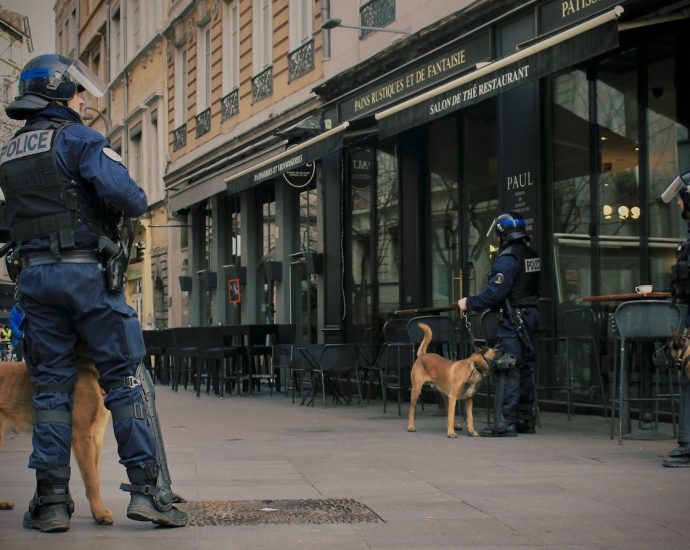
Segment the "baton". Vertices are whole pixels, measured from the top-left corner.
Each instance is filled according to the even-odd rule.
[[[399,310],[393,311],[394,315],[403,315],[421,313],[432,313],[450,311],[459,310],[457,303],[443,306],[426,307],[411,309]]]

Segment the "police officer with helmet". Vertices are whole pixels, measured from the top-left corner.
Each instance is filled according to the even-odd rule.
[[[674,301],[690,305],[690,172],[686,172],[676,177],[662,194],[661,199],[667,203],[675,200],[681,211],[681,216],[688,224],[688,237],[685,243],[678,247],[676,255],[676,262],[672,267],[671,290]],[[681,364],[680,381],[680,402],[678,422],[677,447],[673,448],[662,460],[662,466],[669,468],[690,468],[690,362],[689,353],[686,348]],[[685,320],[685,337],[690,339],[690,310]]]
[[[144,351],[143,335],[135,311],[124,302],[122,274],[126,268],[126,249],[119,243],[117,225],[122,216],[135,218],[146,211],[148,201],[142,189],[131,179],[119,156],[101,134],[82,124],[83,90],[99,97],[105,92],[102,84],[81,62],[50,53],[31,59],[20,74],[19,96],[5,108],[8,117],[27,122],[0,152],[0,184],[6,200],[6,219],[21,268],[18,278],[19,304],[25,315],[25,359],[35,387],[33,449],[28,466],[36,471],[37,486],[22,525],[45,532],[67,531],[74,505],[69,490],[73,393],[78,374],[75,364],[75,345],[82,341],[99,372],[99,381],[105,392],[105,406],[111,411],[121,464],[125,466],[130,483],[120,487],[131,493],[127,517],[166,526],[185,526],[188,515],[172,505],[178,499],[171,489],[150,377],[140,366]]]
[[[496,370],[497,386],[503,391],[497,391],[496,416],[494,424],[483,429],[479,434],[484,437],[510,437],[522,433],[535,433],[535,414],[534,410],[535,390],[533,375],[536,364],[536,357],[532,343],[539,325],[540,260],[538,255],[528,244],[530,238],[526,232],[526,221],[520,214],[513,212],[499,214],[493,224],[500,243],[499,250],[493,262],[487,285],[478,295],[460,298],[458,305],[462,311],[482,311],[487,308],[500,313],[497,334],[500,348],[505,352],[505,356],[513,356],[515,361],[506,363],[504,369]]]

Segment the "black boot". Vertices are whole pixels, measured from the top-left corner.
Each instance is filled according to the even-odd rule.
[[[533,404],[521,404],[518,405],[516,424],[517,432],[523,434],[532,434],[536,433],[536,423],[534,413],[534,408]]]
[[[36,492],[30,502],[28,511],[24,514],[23,527],[31,529],[37,529],[43,532],[63,532],[68,530],[70,526],[70,518],[75,508],[68,487],[70,472],[69,466],[54,470],[36,472],[37,482]]]
[[[536,423],[534,418],[518,418],[516,425],[517,432],[523,434],[536,434]]]
[[[497,426],[495,425],[487,426],[480,431],[480,437],[513,437],[517,436],[517,430],[515,424],[505,424]]]
[[[127,518],[137,521],[152,522],[157,525],[172,527],[181,527],[187,525],[188,520],[187,513],[171,505],[175,500],[175,495],[169,491],[161,491],[156,478],[141,478],[147,472],[143,469],[127,469],[128,476],[132,485],[124,485],[120,487],[130,492],[130,502],[127,508]]]
[[[690,468],[690,446],[683,444],[669,452],[668,456],[662,460],[662,464],[664,467],[675,468]]]

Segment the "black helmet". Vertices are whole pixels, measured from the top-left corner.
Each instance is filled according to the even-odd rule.
[[[97,98],[103,95],[105,88],[98,78],[79,60],[73,60],[57,54],[46,54],[35,57],[26,64],[19,77],[19,96],[6,109],[7,115],[11,118],[21,120],[27,118],[34,112],[42,109],[52,100],[69,101],[79,92],[86,90]]]
[[[501,242],[510,242],[517,239],[524,238],[529,238],[526,232],[526,222],[523,216],[514,212],[501,213],[495,220],[496,232]]]

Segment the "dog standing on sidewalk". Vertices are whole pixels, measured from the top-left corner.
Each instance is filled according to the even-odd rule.
[[[113,523],[112,511],[104,506],[100,493],[100,459],[105,428],[110,415],[104,404],[103,392],[98,382],[98,373],[93,363],[77,354],[76,360],[79,370],[79,377],[74,389],[74,403],[72,415],[72,447],[81,472],[92,514],[96,523],[108,525]],[[34,410],[32,398],[34,391],[34,387],[24,362],[8,362],[0,365],[0,447],[2,443],[5,428],[12,428],[24,432],[31,432],[33,428],[33,416]],[[14,502],[0,500],[0,509],[13,509]]]
[[[415,432],[415,410],[417,401],[421,393],[422,387],[425,383],[433,384],[437,390],[448,398],[447,438],[456,438],[455,411],[457,401],[463,399],[468,433],[473,436],[479,436],[474,428],[473,415],[473,397],[479,384],[490,372],[492,363],[499,358],[500,353],[496,348],[481,349],[472,354],[469,358],[456,361],[449,360],[437,354],[427,352],[427,348],[432,338],[432,332],[429,326],[421,322],[417,324],[424,334],[423,339],[417,351],[417,358],[414,363],[411,372],[411,397],[408,418],[408,432]]]

